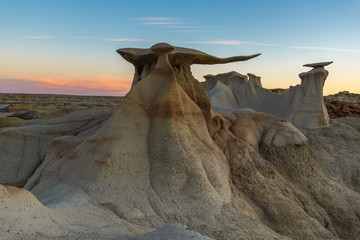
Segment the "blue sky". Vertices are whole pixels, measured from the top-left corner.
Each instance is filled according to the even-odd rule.
[[[244,74],[250,72],[260,76],[265,87],[280,87],[285,88],[299,83],[298,74],[309,69],[302,67],[303,64],[320,61],[335,61],[327,68],[330,73],[324,88],[325,94],[345,90],[360,93],[360,29],[360,0],[337,1],[333,0],[303,1],[194,1],[127,1],[59,0],[35,1],[0,0],[0,92],[30,92],[108,95],[123,95],[129,90],[133,73],[133,67],[119,56],[114,50],[125,47],[137,47],[146,48],[158,42],[167,42],[173,45],[194,48],[221,57],[262,53],[258,58],[245,62],[224,65],[196,66],[192,68],[195,77],[201,81],[204,74],[215,74],[234,70]]]

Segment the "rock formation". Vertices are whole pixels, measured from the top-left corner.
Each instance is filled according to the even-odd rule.
[[[176,77],[179,84],[190,98],[199,106],[203,113],[206,120],[209,121],[210,117],[210,112],[211,106],[207,94],[203,91],[201,85],[192,75],[190,68],[192,64],[221,64],[240,61],[245,61],[260,55],[261,54],[257,54],[249,56],[238,56],[226,58],[218,58],[194,49],[191,49],[171,46],[172,50],[168,55],[169,62]],[[116,51],[125,59],[134,65],[135,69],[135,72],[132,84],[133,87],[138,82],[147,77],[153,70],[157,62],[158,57],[154,52],[149,49],[122,48]]]
[[[329,116],[330,118],[349,117],[355,117],[360,118],[360,102],[350,103],[352,102],[338,101],[333,101],[326,99],[325,98],[325,102]]]
[[[336,94],[324,97],[326,107],[330,118],[349,117],[355,117],[360,118],[360,94],[357,94],[351,93],[347,91],[343,91]]]
[[[35,120],[26,122],[24,126],[16,128],[10,128],[0,132],[0,157],[1,161],[0,174],[0,183],[15,186],[22,187],[40,164],[50,155],[47,153],[50,142],[55,145],[57,142],[66,142],[65,138],[79,138],[93,134],[101,127],[105,120],[110,117],[113,111],[80,111],[67,115],[66,117],[49,120]],[[54,140],[58,138],[62,141]]]
[[[332,62],[305,64],[304,66],[315,68],[310,71],[299,75],[301,79],[301,84],[290,88],[283,93],[278,93],[262,87],[260,77],[248,73],[248,77],[235,72],[231,72],[226,74],[210,75],[203,76],[206,80],[203,84],[210,98],[212,107],[216,110],[221,111],[235,111],[240,109],[247,108],[277,116],[287,119],[298,128],[305,129],[311,129],[319,127],[328,126],[329,122],[329,117],[323,99],[323,86],[328,73],[323,67],[332,63]]]
[[[184,61],[186,67],[192,62],[201,61],[205,63],[224,62],[234,58],[220,61],[201,53],[164,44],[156,44],[149,49],[118,50],[127,60],[131,58],[146,70],[138,71],[139,78],[116,111],[94,111],[76,112],[59,119],[30,121],[27,126],[0,131],[0,140],[5,147],[0,149],[1,184],[16,184],[24,189],[0,185],[1,209],[1,234],[15,240],[20,232],[22,238],[31,239],[47,238],[80,239],[155,239],[165,236],[170,239],[193,238],[212,239],[355,239],[360,237],[360,213],[359,150],[360,133],[349,123],[336,122],[333,130],[304,130],[305,135],[285,119],[251,110],[216,112],[212,110],[204,89],[197,86],[189,73],[176,67]],[[346,143],[327,138],[326,134],[337,138],[342,134]],[[329,146],[320,153],[317,148],[324,144]],[[145,59],[152,64],[143,65],[139,59]],[[341,162],[346,158],[346,168],[341,168]],[[332,154],[335,148],[342,156]],[[331,153],[331,164],[325,161]],[[258,81],[254,75],[252,81]]]

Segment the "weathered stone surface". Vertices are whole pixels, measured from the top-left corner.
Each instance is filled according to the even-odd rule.
[[[180,224],[168,224],[154,231],[140,236],[132,237],[128,240],[168,240],[166,239],[179,240],[189,239],[200,240],[209,240],[213,239],[202,235],[198,233],[192,229],[187,227]]]
[[[28,178],[33,174],[36,169],[46,158],[48,146],[51,141],[59,137],[66,136],[77,136],[78,138],[85,135],[92,134],[100,128],[105,119],[111,117],[112,111],[80,111],[68,115],[62,118],[47,120],[35,120],[26,122],[24,126],[16,128],[10,128],[0,132],[0,184],[12,185],[20,187],[24,186]]]
[[[360,102],[355,103],[342,101],[333,101],[325,99],[325,104],[330,118],[349,117],[355,117],[360,118]]]
[[[323,86],[328,73],[323,67],[331,63],[324,63],[312,64],[308,65],[315,68],[310,71],[299,75],[301,79],[301,84],[290,88],[286,91],[279,93],[274,92],[261,86],[260,77],[248,73],[248,77],[235,72],[231,72],[227,74],[220,74],[216,76],[210,75],[204,76],[206,80],[203,84],[210,98],[212,106],[215,110],[226,111],[235,111],[240,109],[247,108],[277,116],[287,119],[298,128],[305,129],[310,129],[320,127],[328,126],[329,117],[323,99]]]

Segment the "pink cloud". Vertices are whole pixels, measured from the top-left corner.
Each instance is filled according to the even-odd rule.
[[[46,77],[40,78],[25,76],[19,76],[15,78],[0,78],[0,92],[5,93],[31,93],[35,94],[39,93],[48,94],[59,94],[82,95],[96,95],[119,96],[125,95],[129,90],[131,85],[131,81],[117,77],[105,75],[72,76],[66,76]]]

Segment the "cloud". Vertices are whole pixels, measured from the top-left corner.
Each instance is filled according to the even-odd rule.
[[[48,39],[57,38],[53,36],[22,36],[24,37],[20,37],[18,38],[29,39]]]
[[[108,41],[123,42],[135,42],[142,41],[146,41],[148,40],[133,38],[111,38],[107,39],[103,39],[103,40]]]
[[[162,17],[140,17],[138,18],[134,18],[135,20],[143,22],[179,22],[183,20],[184,19],[178,18]]]
[[[196,26],[190,26],[182,25],[184,26],[175,25],[173,26],[161,26],[164,28],[171,28],[186,29],[197,29],[202,27]]]
[[[120,95],[124,95],[130,90],[131,81],[117,77],[105,75],[90,75],[84,76],[66,75],[64,76],[49,77],[41,78],[37,78],[24,76],[20,76],[16,78],[0,78],[0,83],[1,87],[0,92],[9,93],[31,93],[35,94],[37,93],[60,94],[83,95],[109,95],[113,96]]]
[[[184,42],[182,43],[189,44],[206,44],[223,45],[253,45],[266,46],[281,47],[281,46],[276,44],[262,43],[254,42],[240,41],[236,41],[227,40],[223,41],[194,41]]]
[[[179,21],[183,20],[181,18],[177,18],[163,17],[141,17],[139,18],[134,18],[135,20],[144,21]]]
[[[168,21],[166,22],[164,21],[160,22],[144,22],[139,24],[150,25],[169,25],[184,24],[180,22]]]
[[[186,29],[182,30],[175,30],[171,32],[177,32],[190,33],[194,33],[209,32],[220,32],[222,31],[212,30],[196,29]]]
[[[289,46],[276,44],[268,43],[255,42],[241,41],[223,40],[225,41],[194,41],[182,42],[185,44],[203,44],[224,45],[249,45],[262,46],[275,47],[295,49],[313,50],[330,51],[341,52],[356,53],[360,53],[360,49],[349,49],[331,48],[327,47],[307,46]]]
[[[125,42],[131,42],[148,41],[152,41],[138,38],[106,38],[88,37],[72,37],[48,36],[23,36],[18,38],[27,39],[73,39],[92,40],[99,40],[106,41]]]
[[[292,46],[289,48],[297,49],[314,50],[332,51],[341,52],[358,53],[360,53],[360,50],[356,49],[346,49],[332,48],[324,47],[308,46]]]
[[[185,22],[184,23],[184,19],[180,18],[160,17],[141,17],[137,18],[132,18],[135,20],[140,22],[137,24],[147,25],[151,25],[163,28],[172,28],[177,29],[169,32],[190,33],[211,32],[219,32],[219,31],[207,28],[207,27],[192,26]]]
[[[27,39],[96,39],[98,38],[90,37],[69,37],[53,36],[23,36],[18,38]]]
[[[176,25],[183,24],[183,19],[179,18],[161,17],[141,17],[137,18],[133,18],[141,23],[138,24],[149,25]]]

